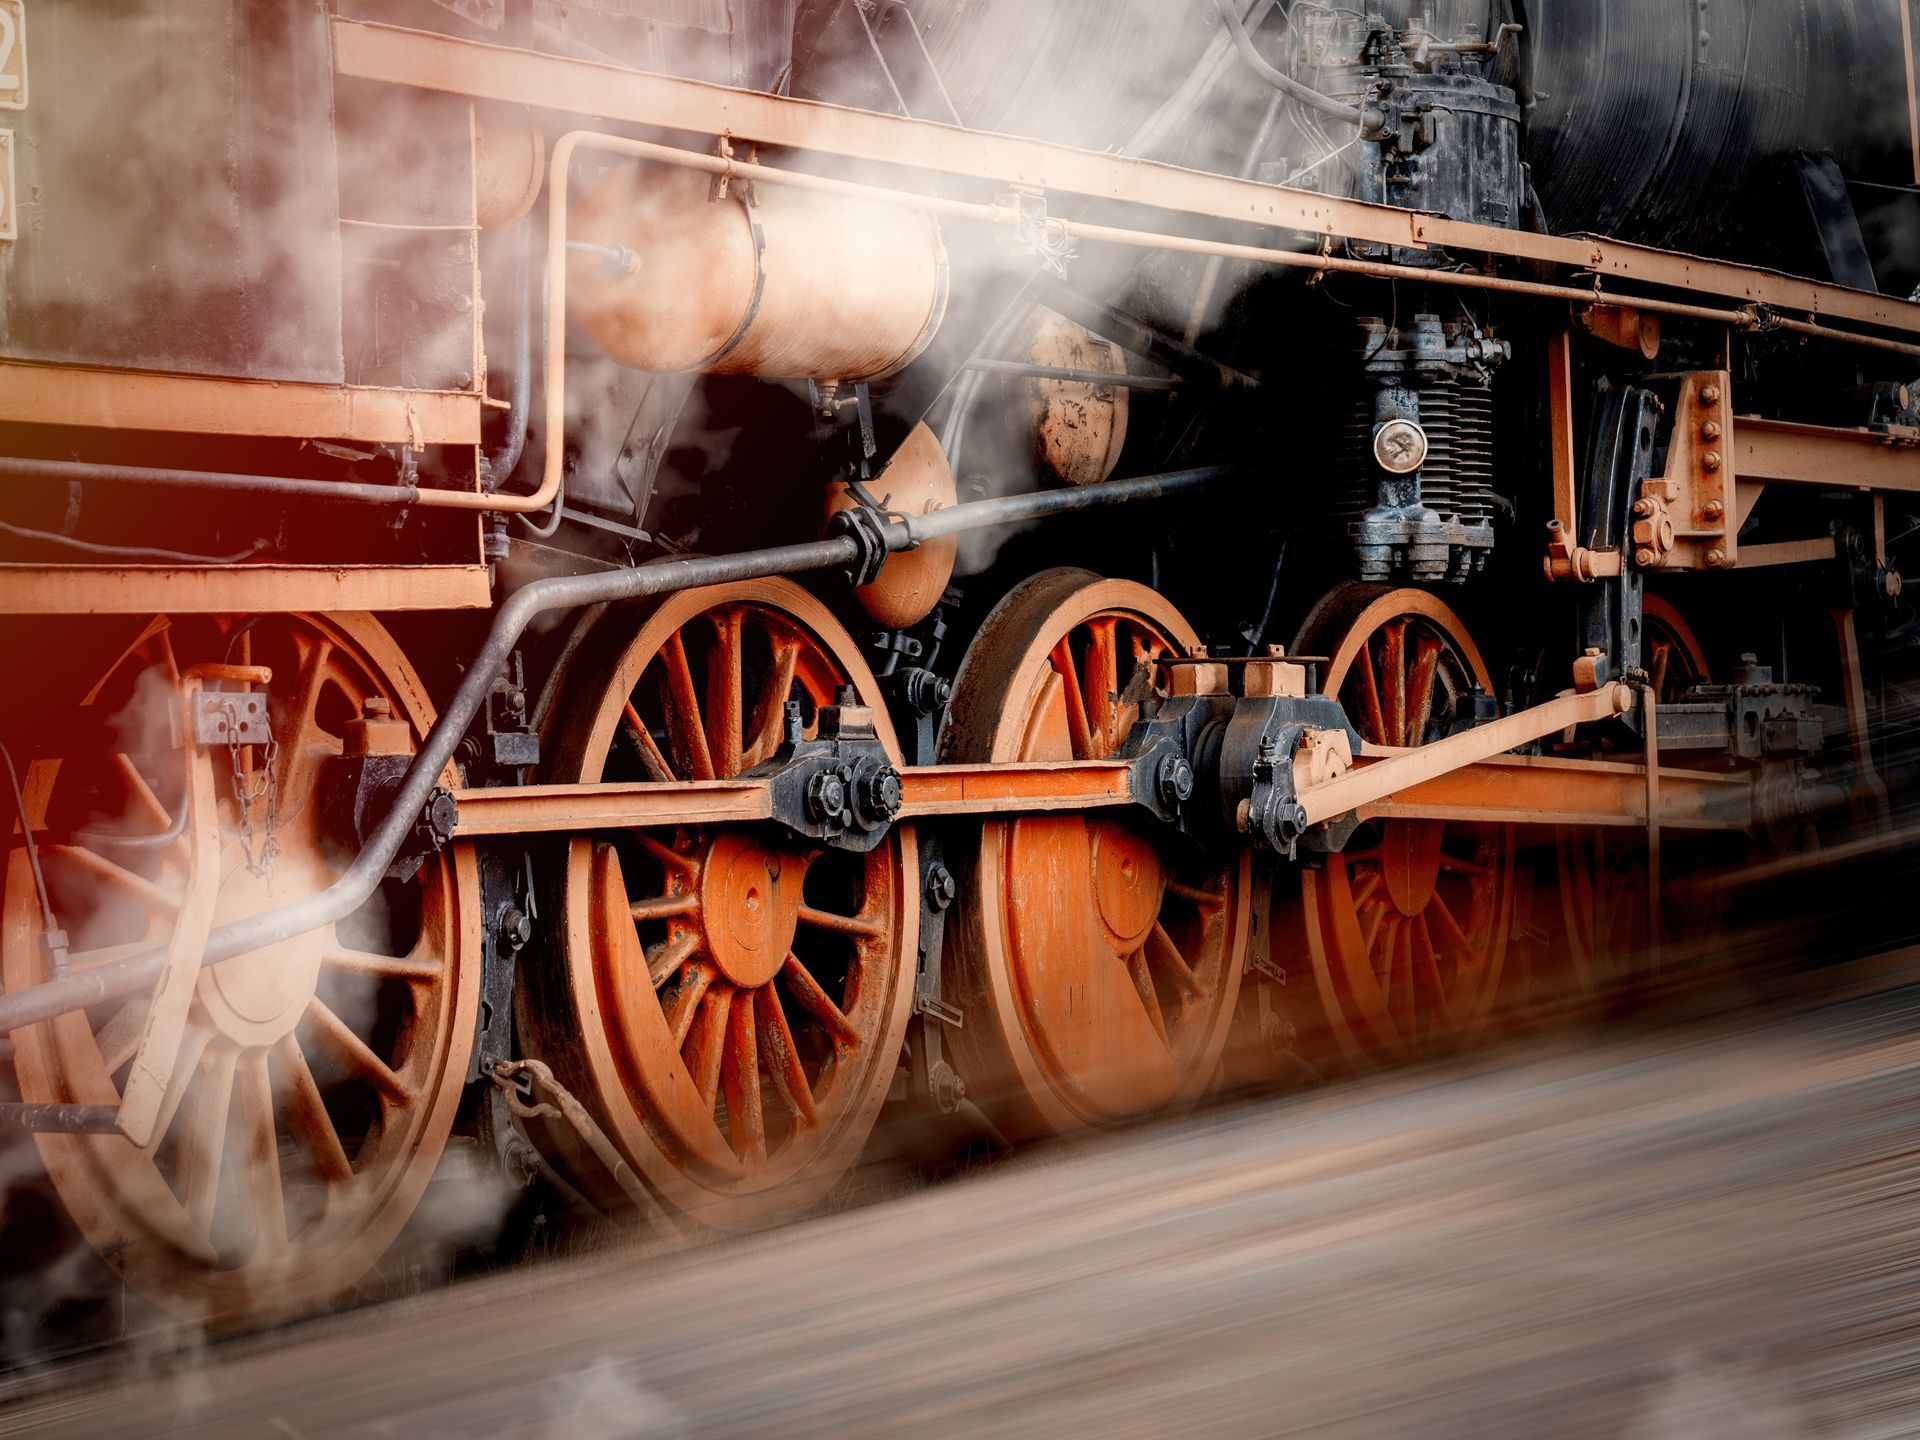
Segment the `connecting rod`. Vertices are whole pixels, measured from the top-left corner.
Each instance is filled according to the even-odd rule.
[[[369,899],[411,830],[520,638],[534,618],[551,611],[654,597],[691,588],[862,565],[877,544],[889,553],[908,550],[927,540],[988,527],[1033,521],[1068,512],[1179,495],[1220,482],[1234,472],[1227,466],[1212,466],[958,504],[922,517],[878,516],[820,540],[724,556],[679,558],[615,572],[541,579],[518,590],[500,607],[485,641],[400,782],[384,821],[334,884],[303,899],[220,927],[211,933],[202,963],[216,964],[343,919]],[[0,997],[0,1034],[144,989],[161,973],[166,953],[160,948]]]

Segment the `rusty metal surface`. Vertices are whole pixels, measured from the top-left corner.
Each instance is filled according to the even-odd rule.
[[[1068,147],[662,76],[362,22],[335,20],[335,65],[342,74],[713,135],[727,135],[1028,187],[1134,202],[1182,213],[1418,249],[1429,245],[1548,262],[1605,277],[1685,290],[1911,332],[1920,331],[1920,306],[1754,268],[1600,239],[1530,235]]]
[[[1911,1220],[1920,1067],[1911,990],[1800,1016],[1773,1014],[1396,1077],[1212,1115],[1063,1153],[1034,1154],[974,1178],[739,1244],[662,1257],[621,1246],[319,1323],[268,1340],[127,1367],[100,1361],[45,1378],[0,1416],[7,1434],[291,1435],[320,1440],[379,1434],[864,1437],[1036,1434],[1122,1437],[1299,1435],[1676,1439],[1900,1434],[1920,1402],[1908,1325],[1920,1256]],[[1887,965],[1911,986],[1912,954]]]

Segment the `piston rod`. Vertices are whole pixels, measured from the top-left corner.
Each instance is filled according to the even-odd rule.
[[[654,597],[692,588],[844,567],[860,562],[864,548],[851,534],[727,556],[680,558],[609,573],[545,578],[521,588],[501,605],[488,635],[401,781],[385,818],[347,869],[332,885],[298,901],[227,924],[210,934],[202,963],[218,964],[347,917],[371,896],[409,833],[522,634],[536,617],[549,611]],[[879,521],[872,528],[889,553],[907,550],[929,539],[1092,508],[1184,494],[1218,482],[1232,473],[1229,466],[1211,466],[1071,488],[968,502],[925,516]],[[0,997],[0,1034],[144,989],[164,968],[165,951],[158,949]]]

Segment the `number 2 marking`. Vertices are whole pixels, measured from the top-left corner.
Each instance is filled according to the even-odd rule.
[[[27,105],[27,60],[24,39],[24,0],[0,0],[0,108],[21,109]]]

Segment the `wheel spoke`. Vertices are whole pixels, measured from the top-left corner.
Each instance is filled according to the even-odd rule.
[[[329,1184],[345,1183],[353,1178],[351,1163],[324,1103],[324,1099],[297,1039],[291,1034],[283,1037],[276,1047],[287,1089],[286,1110],[295,1137],[305,1148],[316,1173]]]
[[[316,743],[326,734],[317,727],[319,700],[330,678],[327,668],[333,653],[332,640],[320,636],[303,659],[276,737],[287,760],[278,783],[283,809],[303,804],[313,774],[326,750]]]
[[[635,833],[633,838],[639,846],[665,867],[690,875],[698,873],[699,863],[695,857],[687,855],[644,833]]]
[[[183,901],[151,881],[88,849],[67,844],[53,844],[42,847],[44,857],[62,859],[95,881],[118,888],[142,901],[152,915],[170,918],[177,915]]]
[[[1151,1025],[1162,1044],[1171,1050],[1171,1043],[1157,993],[1153,983],[1145,953],[1143,948],[1127,958],[1126,964],[1135,989]]]
[[[1074,759],[1096,758],[1083,694],[1067,638],[1062,638],[1051,654],[1051,665],[1059,680],[1066,715],[1069,737]]]
[[[1199,998],[1201,987],[1195,974],[1161,923],[1155,922],[1144,950],[1153,952],[1152,957],[1173,979],[1176,986],[1187,1000]]]
[[[1449,950],[1456,950],[1469,957],[1476,955],[1476,948],[1460,925],[1438,890],[1431,897],[1427,910],[1443,932],[1446,945],[1439,953],[1445,953]]]
[[[154,832],[165,833],[172,824],[172,814],[160,800],[128,755],[116,752],[109,757],[125,786],[130,804],[129,808],[143,812],[150,821]]]
[[[743,612],[736,608],[709,614],[717,632],[716,643],[708,659],[708,700],[706,712],[709,747],[717,776],[734,776],[742,769],[744,687]]]
[[[310,1001],[305,1017],[311,1023],[316,1039],[344,1066],[365,1076],[387,1100],[403,1106],[412,1102],[412,1092],[394,1071],[324,1002],[317,997]]]
[[[1407,725],[1407,672],[1405,648],[1406,619],[1388,621],[1383,628],[1381,643],[1381,676],[1385,694],[1387,744],[1401,743],[1399,737],[1405,737]]]
[[[322,963],[344,972],[381,979],[403,980],[412,983],[429,983],[440,979],[444,973],[442,965],[436,961],[386,955],[345,946],[336,941],[326,945],[322,952]]]
[[[836,1047],[853,1047],[859,1043],[859,1032],[853,1022],[826,993],[819,983],[796,956],[790,953],[783,964],[781,974],[787,979],[796,1002],[827,1029]]]
[[[1443,852],[1439,861],[1441,872],[1480,878],[1492,877],[1493,871],[1489,866]]]
[[[666,707],[669,738],[681,767],[695,780],[712,780],[716,775],[701,709],[681,635],[677,632],[667,640],[660,653],[666,676]]]
[[[1215,909],[1224,904],[1227,898],[1224,888],[1205,888],[1185,883],[1175,879],[1167,879],[1165,887],[1167,892],[1194,905],[1203,910]]]
[[[286,1251],[288,1239],[272,1091],[265,1052],[249,1053],[237,1071],[235,1091],[239,1109],[241,1187],[256,1236],[256,1254],[277,1255]]]
[[[693,913],[699,906],[699,896],[697,892],[689,891],[635,902],[630,907],[631,916],[636,923],[668,919]]]
[[[1086,657],[1084,690],[1089,733],[1096,747],[1094,758],[1110,753],[1116,739],[1113,733],[1118,707],[1118,657],[1116,638],[1117,617],[1105,616],[1088,622],[1089,639]]]
[[[766,1068],[796,1121],[811,1124],[819,1123],[818,1109],[789,1025],[774,985],[759,987],[754,996],[757,1013],[759,1043]]]
[[[860,915],[846,916],[803,905],[796,908],[796,919],[801,923],[814,928],[864,939],[877,938],[885,933],[885,926],[881,921]]]
[[[713,966],[703,961],[697,961],[687,967],[684,977],[673,993],[666,1012],[666,1023],[672,1035],[676,1050],[683,1050],[702,999],[717,977],[717,972]]]
[[[695,931],[684,931],[656,945],[647,955],[648,971],[652,987],[656,992],[700,947],[700,937]]]
[[[744,767],[749,768],[771,757],[783,740],[785,708],[793,683],[801,645],[795,636],[774,634],[773,639],[773,668],[761,694],[752,727],[755,738],[743,757]]]
[[[1426,920],[1423,916],[1415,921],[1413,952],[1415,963],[1428,988],[1439,1027],[1443,1031],[1450,1029],[1452,1024],[1450,1000],[1439,970],[1438,959]]]
[[[1353,683],[1357,683],[1359,694],[1359,724],[1364,739],[1375,744],[1384,745],[1389,743],[1389,731],[1370,651],[1363,647],[1353,667]]]
[[[1424,634],[1418,637],[1409,690],[1409,714],[1404,743],[1409,748],[1424,745],[1426,730],[1433,712],[1439,666],[1444,647],[1438,638]]]
[[[722,1073],[730,1133],[735,1152],[748,1161],[765,1160],[767,1151],[755,1021],[755,1007],[750,992],[741,991],[730,1008]]]
[[[1382,882],[1382,876],[1380,871],[1369,869],[1363,880],[1351,890],[1352,903],[1356,910],[1365,905],[1377,892]]]
[[[122,1005],[96,1035],[95,1042],[101,1053],[103,1068],[108,1075],[114,1074],[133,1058],[144,1036],[144,1026],[150,1003],[149,997],[138,996]]]
[[[632,702],[628,700],[623,707],[628,734],[651,781],[662,783],[671,782],[675,777],[669,764]]]
[[[1356,910],[1369,909],[1372,913],[1372,924],[1368,924],[1362,918],[1362,952],[1370,956],[1374,953],[1376,942],[1389,913],[1389,907],[1383,902],[1379,904],[1362,907],[1356,904]]]
[[[730,985],[716,985],[710,989],[700,1004],[700,1017],[688,1044],[685,1062],[698,1091],[710,1111],[718,1099],[729,1014],[736,991]]]
[[[176,1187],[192,1225],[203,1238],[211,1237],[239,1051],[223,1047],[207,1052],[199,1063],[192,1103],[183,1108],[175,1161]]]

